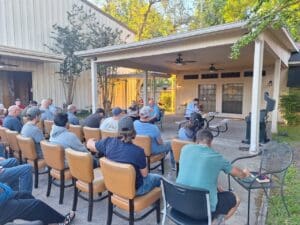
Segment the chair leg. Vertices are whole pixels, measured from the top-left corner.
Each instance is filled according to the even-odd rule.
[[[19,156],[19,163],[20,165],[23,164],[22,156],[22,152],[20,151],[18,152]]]
[[[179,162],[176,162],[176,178],[178,176],[179,170]]]
[[[77,180],[73,179],[74,186],[74,190],[73,203],[72,210],[75,211],[76,211],[78,198],[78,190],[76,186],[76,181]]]
[[[93,185],[91,182],[89,185],[89,201],[88,205],[89,203],[88,210],[88,221],[90,222],[92,220],[93,206]]]
[[[64,174],[65,176],[64,170],[61,170],[60,173],[60,191],[59,204],[63,204],[64,194],[65,182],[65,178]]]
[[[52,178],[50,174],[50,172],[51,168],[49,166],[48,169],[48,184],[46,196],[48,197],[50,194],[51,190]]]
[[[151,168],[150,165],[150,157],[147,157],[147,163],[148,171],[149,173]]]
[[[247,225],[250,225],[250,202],[251,190],[248,190],[248,204],[247,219]]]
[[[156,203],[156,214],[157,224],[159,224],[161,219],[160,216],[160,198]]]
[[[38,160],[36,160],[38,159],[34,160],[34,168],[35,178],[34,187],[37,188],[38,188],[38,180],[39,176],[38,165]]]
[[[164,174],[164,157],[161,161],[161,170],[163,176]]]
[[[113,205],[111,201],[111,194],[112,193],[108,192],[108,206],[107,217],[107,221],[106,225],[111,225],[112,221],[113,211]]]
[[[280,192],[282,201],[286,210],[289,217],[290,217],[290,212],[289,212],[287,204],[284,197],[283,189],[283,185],[281,185]]]
[[[129,225],[134,225],[134,203],[133,201],[135,200],[131,199],[129,201]]]

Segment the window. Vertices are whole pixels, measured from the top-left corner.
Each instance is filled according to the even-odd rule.
[[[202,84],[204,85],[199,85],[198,90],[198,97],[200,101],[200,102],[203,106],[203,110],[207,112],[215,112],[216,110],[216,85],[214,84]]]
[[[230,84],[224,84],[222,88],[222,112],[225,113],[242,114],[243,93],[243,84],[236,83],[232,83]]]
[[[202,74],[201,77],[203,79],[213,79],[218,78],[218,74],[216,73],[211,73],[207,74]]]
[[[240,77],[240,72],[228,72],[224,73],[221,73],[221,78],[235,78]]]
[[[198,79],[199,79],[199,75],[198,74],[194,74],[192,75],[184,75],[184,80]]]

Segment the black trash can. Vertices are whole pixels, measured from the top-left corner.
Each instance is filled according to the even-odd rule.
[[[268,142],[267,136],[266,133],[266,120],[265,122],[266,114],[266,110],[260,110],[260,116],[259,133],[259,141],[260,143],[264,143]],[[250,140],[251,126],[251,113],[249,113],[249,115],[245,117],[246,125],[246,137],[243,143],[250,144]]]

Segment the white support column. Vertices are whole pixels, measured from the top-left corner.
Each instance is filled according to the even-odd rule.
[[[260,109],[261,90],[262,76],[263,59],[264,45],[264,40],[258,39],[255,41],[254,58],[253,73],[252,94],[251,118],[251,123],[250,144],[249,153],[252,154],[258,153],[257,152],[259,148],[259,131]]]
[[[156,100],[156,78],[154,74],[152,79],[153,89],[153,95],[152,95],[155,102]]]
[[[143,98],[144,96],[143,103],[144,101],[144,105],[145,107],[148,103],[148,94],[147,90],[149,89],[147,89],[148,83],[148,71],[145,71],[144,83],[143,90],[144,94]]]
[[[274,70],[273,89],[273,99],[276,101],[274,110],[272,112],[271,133],[277,133],[278,131],[277,123],[278,121],[278,112],[279,98],[280,88],[281,70],[281,60],[279,59],[278,58],[275,62]]]
[[[97,63],[93,60],[91,60],[91,82],[92,100],[92,112],[95,113],[98,104],[98,100],[97,83]]]

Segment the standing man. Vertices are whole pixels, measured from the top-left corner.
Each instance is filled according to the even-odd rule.
[[[187,108],[186,106],[186,111],[184,116],[188,121],[190,118],[192,113],[200,113],[199,104],[199,100],[198,98],[194,98],[192,102],[188,103]]]
[[[8,108],[8,115],[4,118],[3,123],[3,127],[10,129],[8,130],[16,131],[20,133],[22,128],[22,124],[20,120],[19,116],[21,112],[21,110],[17,105],[13,105]]]
[[[43,158],[43,155],[40,144],[41,141],[44,140],[44,136],[42,132],[37,125],[39,123],[40,119],[41,112],[37,106],[32,106],[32,107],[28,109],[26,115],[28,119],[28,121],[23,127],[21,131],[21,135],[25,137],[29,137],[32,138],[35,144],[35,148],[37,153],[38,158],[41,159]]]
[[[131,140],[135,138],[135,132],[132,118],[127,116],[122,118],[118,122],[118,129],[119,137],[111,138],[110,137],[96,142],[95,140],[89,139],[87,143],[87,147],[93,152],[99,152],[105,156],[110,160],[122,163],[126,163],[131,164],[135,168],[136,174],[136,195],[143,195],[151,191],[155,187],[159,187],[161,178],[159,175],[148,173],[145,154],[143,149],[133,144]]]
[[[67,107],[68,113],[67,111],[68,119],[68,123],[74,125],[79,125],[79,119],[77,118],[75,114],[77,113],[77,109],[75,105],[72,104]]]
[[[240,201],[238,197],[234,193],[227,191],[223,191],[221,187],[218,187],[218,177],[220,172],[222,171],[233,176],[244,178],[250,175],[249,171],[246,169],[242,170],[237,167],[233,167],[228,160],[224,159],[222,155],[211,148],[213,137],[212,133],[207,130],[197,132],[197,144],[189,144],[184,146],[181,152],[179,163],[180,167],[179,173],[176,182],[185,185],[193,187],[207,189],[209,192],[210,202],[210,206],[213,218],[215,218],[221,214],[226,215],[225,219],[230,218],[234,213],[239,205]]]

